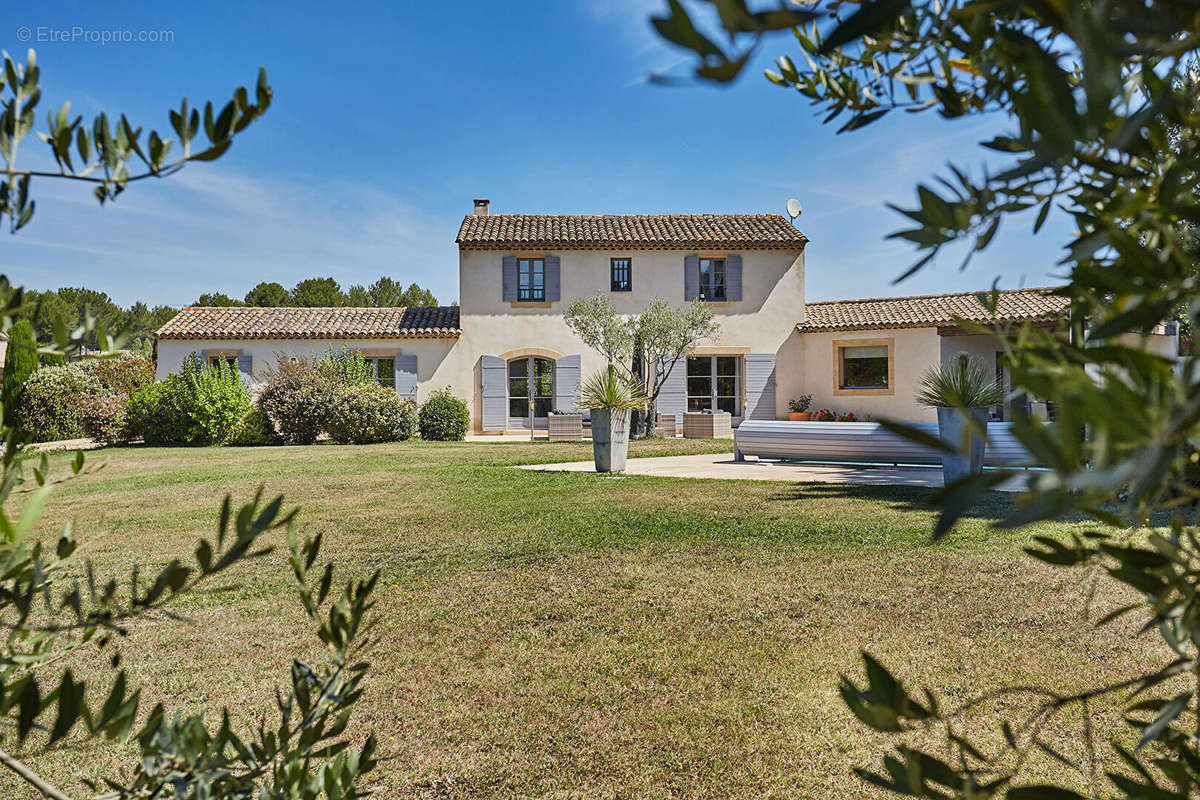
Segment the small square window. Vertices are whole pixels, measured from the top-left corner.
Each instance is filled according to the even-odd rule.
[[[887,389],[889,385],[889,354],[887,345],[873,345],[871,346],[844,346],[840,348],[841,358],[841,376],[839,389]]]
[[[214,354],[207,357],[207,362],[210,367],[217,368],[223,363],[227,365],[236,371],[238,366],[236,355],[228,355],[222,354],[220,355]]]
[[[616,292],[627,292],[632,291],[632,258],[613,258],[610,260],[611,268],[611,291]]]
[[[394,357],[374,357],[364,359],[370,364],[374,372],[376,380],[383,387],[395,389],[395,361]]]

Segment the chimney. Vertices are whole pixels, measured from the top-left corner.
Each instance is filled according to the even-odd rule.
[[[485,216],[489,215],[489,200],[485,198],[476,198],[474,201],[474,215]]]

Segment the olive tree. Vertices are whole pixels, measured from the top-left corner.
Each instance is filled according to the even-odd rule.
[[[975,168],[954,164],[934,182],[917,186],[915,206],[899,209],[907,224],[894,235],[919,251],[905,275],[930,266],[934,256],[957,244],[969,255],[989,248],[999,227],[1024,218],[1036,234],[1051,214],[1065,214],[1077,227],[1059,262],[1070,281],[1059,293],[1070,302],[1070,330],[1064,336],[1025,326],[994,332],[1016,388],[1057,403],[1058,417],[1049,425],[1018,415],[1011,430],[1049,471],[1032,477],[1001,526],[1018,528],[1039,521],[1084,513],[1095,522],[1086,532],[1063,539],[1039,536],[1026,550],[1034,559],[1122,584],[1133,601],[1100,616],[1099,625],[1130,615],[1161,640],[1156,667],[1081,688],[1070,674],[1058,685],[1007,686],[968,701],[946,706],[935,691],[913,693],[886,666],[864,653],[865,678],[846,676],[839,685],[843,699],[860,722],[900,740],[880,770],[859,770],[862,779],[900,794],[932,798],[1196,797],[1200,790],[1200,471],[1200,368],[1146,351],[1145,337],[1177,312],[1194,329],[1200,310],[1195,254],[1187,232],[1200,218],[1200,115],[1195,104],[1200,7],[1189,0],[825,0],[750,12],[742,0],[713,0],[688,5],[669,0],[667,11],[653,21],[662,36],[696,54],[699,80],[732,81],[776,30],[792,28],[796,55],[781,55],[764,76],[848,131],[885,124],[899,110],[958,118],[990,115],[1007,130],[981,144],[988,161]],[[963,479],[939,492],[935,536],[946,535],[982,493],[1015,474],[997,469]],[[1107,702],[1123,708],[1123,725],[1107,731],[1096,710]],[[1052,732],[1079,725],[1068,749]],[[991,735],[966,735],[966,722],[991,728]],[[940,732],[941,746],[928,747],[929,732]],[[1050,780],[1029,777],[1031,764]],[[715,39],[703,33],[715,28],[728,35]]]
[[[599,294],[594,297],[574,301],[563,314],[567,325],[585,344],[603,355],[607,361],[644,386],[648,401],[642,434],[648,436],[654,434],[657,398],[666,382],[682,360],[695,351],[700,342],[718,336],[720,328],[710,307],[697,300],[680,310],[660,298],[653,298],[640,315],[620,315],[606,296]]]
[[[72,800],[30,765],[34,755],[84,739],[103,738],[127,743],[139,756],[123,773],[89,785],[89,793],[105,798],[354,798],[360,796],[360,779],[376,762],[373,736],[354,748],[345,728],[363,690],[376,574],[335,587],[333,563],[320,563],[321,537],[301,537],[295,527],[296,511],[285,508],[283,496],[265,500],[261,490],[244,504],[227,495],[219,508],[213,532],[198,538],[194,547],[157,567],[133,568],[129,574],[108,574],[79,555],[80,541],[90,533],[87,519],[73,521],[48,538],[40,523],[56,484],[91,472],[81,451],[60,475],[47,456],[28,452],[29,437],[8,424],[7,392],[0,399],[0,624],[7,633],[0,645],[0,764],[46,798]],[[180,624],[169,606],[181,597],[213,586],[245,560],[267,557],[275,547],[267,537],[283,532],[287,563],[299,603],[324,654],[315,662],[293,660],[286,688],[277,692],[276,716],[244,731],[236,728],[229,709],[210,709],[209,714],[185,714],[160,703],[147,710],[114,645],[136,624]],[[50,145],[61,172],[19,171],[15,166],[18,142],[32,129],[40,90],[33,51],[22,68],[4,54],[6,97],[0,117],[0,152],[7,166],[0,189],[0,211],[10,218],[13,232],[30,222],[35,206],[29,192],[32,177],[91,182],[101,203],[116,197],[130,181],[170,174],[189,162],[214,160],[229,148],[233,137],[266,110],[272,93],[261,72],[253,105],[242,88],[217,116],[207,104],[203,119],[208,145],[193,151],[201,117],[185,103],[170,118],[183,154],[173,162],[166,159],[171,143],[152,131],[145,144],[123,114],[114,129],[101,113],[89,131],[68,117],[68,105],[49,115],[47,133],[38,134]],[[121,339],[110,339],[101,322],[89,311],[70,329],[61,316],[53,327],[51,344],[39,348],[33,336],[10,336],[10,359],[16,347],[50,356],[79,351],[90,340],[111,354]],[[37,300],[0,277],[0,331],[11,332],[14,318],[38,318]],[[109,653],[109,668],[78,676],[61,662],[87,650]],[[135,155],[146,167],[145,173],[131,174],[128,164]]]

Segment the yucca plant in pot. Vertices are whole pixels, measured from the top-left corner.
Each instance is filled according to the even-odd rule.
[[[985,452],[988,408],[1003,401],[1003,391],[984,364],[976,359],[961,357],[931,368],[922,376],[917,401],[923,405],[936,408],[940,438],[956,450],[956,454],[942,453],[943,480],[947,484],[981,471]]]
[[[618,371],[611,364],[591,375],[581,386],[579,406],[590,409],[595,468],[598,473],[623,472],[626,464],[630,426],[630,417],[633,410],[646,408],[647,398],[641,386]]]

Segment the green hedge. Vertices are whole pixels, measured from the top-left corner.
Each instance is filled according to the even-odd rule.
[[[470,426],[470,414],[466,403],[452,394],[448,387],[432,393],[420,408],[418,422],[421,438],[428,440],[451,441],[462,441]]]
[[[72,365],[44,367],[32,373],[21,390],[17,413],[18,425],[38,441],[47,441],[80,438],[86,435],[82,425],[80,413],[85,398],[105,393],[101,383],[78,366]]]
[[[343,387],[337,391],[330,407],[327,424],[327,432],[338,443],[357,444],[402,441],[412,437],[415,427],[415,408],[412,402],[401,397],[393,390],[374,383],[355,386]]]

